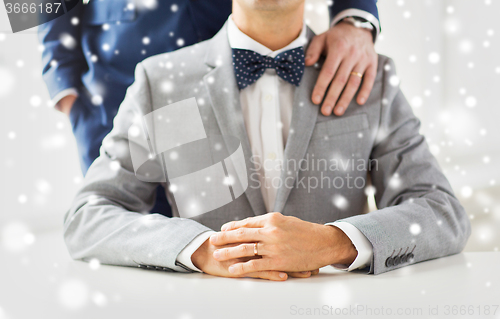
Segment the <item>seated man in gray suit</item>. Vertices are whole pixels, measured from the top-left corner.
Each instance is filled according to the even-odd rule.
[[[393,61],[380,55],[374,88],[364,106],[350,106],[342,118],[323,116],[309,100],[321,65],[305,67],[303,52],[313,34],[303,22],[304,0],[234,0],[232,15],[214,38],[196,45],[146,59],[136,67],[135,84],[130,87],[114,121],[114,128],[104,141],[99,157],[90,167],[82,187],[65,217],[64,237],[72,258],[87,260],[95,258],[106,264],[146,267],[183,272],[200,271],[213,275],[231,277],[244,276],[284,281],[290,276],[306,277],[316,273],[318,268],[329,265],[348,270],[365,269],[367,273],[378,274],[413,263],[457,253],[463,249],[470,234],[469,220],[419,132],[420,125],[399,88]],[[180,157],[184,153],[171,150],[182,146],[180,141],[197,144],[205,138],[209,136],[224,136],[214,145],[217,150],[233,136],[237,140],[232,163],[199,164],[209,156]],[[202,170],[218,166],[222,175],[228,178],[236,170],[238,182],[224,180],[224,186],[232,186],[224,203],[218,191],[222,184],[209,184],[215,179],[196,180],[196,172],[182,177],[183,163],[191,163]],[[169,218],[158,214],[146,214],[154,203],[158,182],[163,182],[176,217]],[[150,158],[165,174],[165,180],[157,180],[137,167],[138,158]],[[197,182],[184,193],[210,208],[193,212],[183,196],[182,178]],[[367,189],[374,191],[378,210],[365,213]],[[360,74],[353,72],[348,81],[361,82]],[[176,127],[166,134],[161,125]],[[189,124],[181,124],[183,116],[190,117]],[[147,123],[137,130],[137,123]],[[366,186],[368,177],[373,186]]]

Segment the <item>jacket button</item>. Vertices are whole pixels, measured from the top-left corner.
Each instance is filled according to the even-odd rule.
[[[386,267],[390,267],[393,266],[393,258],[391,257],[389,257],[387,258],[385,263]]]
[[[402,263],[406,263],[407,261],[407,259],[408,255],[402,255],[400,259],[401,264]]]
[[[394,260],[393,263],[395,266],[400,264],[400,260],[401,258],[400,256],[396,256],[395,258],[394,256]]]

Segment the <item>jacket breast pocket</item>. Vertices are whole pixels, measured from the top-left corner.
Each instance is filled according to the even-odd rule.
[[[135,20],[137,16],[137,12],[135,6],[130,2],[126,0],[90,0],[88,4],[84,6],[83,23],[90,25],[101,25],[107,23],[126,22],[130,22]]]
[[[349,116],[331,120],[323,121],[316,124],[312,135],[312,139],[327,139],[330,137],[357,132],[363,131],[369,129],[369,125],[368,118],[366,113],[362,113]]]

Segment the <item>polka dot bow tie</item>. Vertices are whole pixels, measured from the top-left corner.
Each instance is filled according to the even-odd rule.
[[[232,49],[233,55],[233,64],[238,87],[242,89],[252,84],[259,79],[267,68],[274,68],[278,76],[279,76],[284,80],[294,85],[298,86],[303,75],[304,67],[304,52],[303,47],[298,47],[278,54],[275,58],[261,55],[251,50],[237,49]]]

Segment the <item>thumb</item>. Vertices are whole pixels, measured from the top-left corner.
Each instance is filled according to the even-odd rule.
[[[308,66],[312,65],[317,62],[320,56],[324,49],[325,45],[326,34],[324,33],[314,37],[310,43],[307,49],[305,61],[305,64]]]

